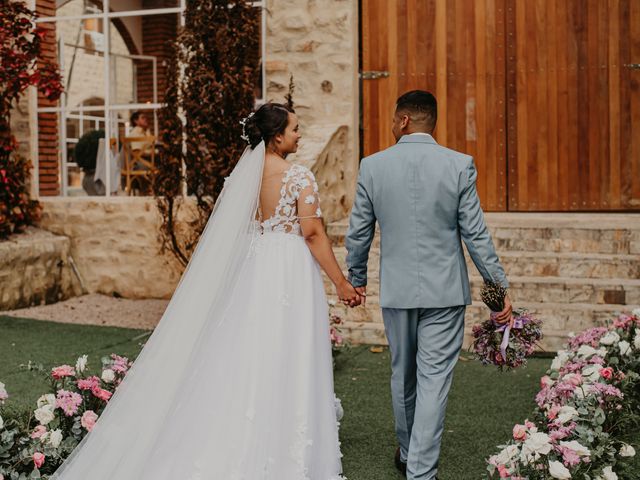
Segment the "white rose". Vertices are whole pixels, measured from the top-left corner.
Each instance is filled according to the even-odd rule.
[[[37,406],[40,407],[47,405],[55,407],[56,403],[56,398],[54,394],[45,394],[47,395],[42,395],[37,401]]]
[[[46,425],[52,421],[55,417],[54,411],[54,407],[50,405],[44,405],[34,411],[35,417],[41,425]]]
[[[8,399],[8,392],[6,391],[5,384],[1,382],[0,383],[0,403],[2,403],[7,397]]]
[[[572,450],[578,455],[582,457],[590,456],[590,452],[589,449],[580,444],[578,441],[573,440],[568,442],[562,440],[560,443],[561,446],[566,447]]]
[[[579,399],[583,399],[585,396],[585,392],[583,388],[581,387],[579,387],[573,392],[575,397]]]
[[[621,448],[618,454],[622,457],[634,457],[636,453],[634,448],[630,445],[624,444]]]
[[[509,445],[500,452],[495,458],[497,463],[501,465],[505,465],[509,463],[512,459],[518,455],[519,449],[517,445]]]
[[[603,469],[602,474],[601,476],[597,477],[597,479],[595,480],[618,480],[618,478],[617,474],[612,471],[612,466],[608,466]]]
[[[571,479],[571,475],[569,471],[561,462],[557,461],[550,461],[549,464],[549,473],[553,478],[562,480]]]
[[[635,349],[640,349],[640,332],[638,332],[635,337],[634,340],[634,345]]]
[[[608,331],[600,340],[600,344],[609,346],[614,344],[620,341],[620,337],[618,333],[614,331]]]
[[[59,447],[62,441],[63,437],[62,431],[58,429],[54,430],[49,433],[48,441],[51,446],[55,448]]]
[[[632,310],[632,314],[638,319],[640,319],[640,308],[639,308]]]
[[[597,350],[589,345],[584,344],[580,346],[577,352],[577,355],[584,358],[587,358],[597,353]]]
[[[85,371],[87,366],[88,361],[88,357],[87,355],[83,355],[77,359],[75,369],[77,373],[81,373]]]
[[[102,373],[101,377],[104,382],[108,383],[112,383],[115,379],[115,373],[113,370],[109,369],[105,369]]]
[[[558,413],[558,420],[563,424],[564,424],[579,416],[579,415],[576,409],[570,406],[563,406]]]
[[[619,342],[618,346],[620,350],[621,355],[630,355],[631,353],[631,347],[628,341],[623,340]]]
[[[540,432],[536,432],[529,435],[529,436],[522,446],[521,459],[523,463],[527,464],[539,459],[541,455],[546,455],[551,451],[552,447],[550,443],[550,438],[547,434]]]
[[[592,382],[596,382],[599,380],[600,376],[600,369],[603,367],[599,365],[589,365],[582,369],[582,375],[590,381]]]
[[[563,350],[559,350],[561,351],[558,351],[556,356],[553,360],[550,368],[554,371],[558,371],[569,359],[569,355],[567,351]]]
[[[4,425],[4,423],[2,418],[0,415],[0,429],[2,429]]]

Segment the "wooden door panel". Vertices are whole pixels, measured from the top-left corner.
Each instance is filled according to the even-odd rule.
[[[435,135],[437,141],[444,146],[473,155],[479,172],[478,189],[485,210],[504,211],[507,205],[506,137],[505,6],[506,0],[362,0],[362,70],[367,71],[389,71],[389,78],[363,81],[363,122],[364,154],[368,155],[392,145],[391,122],[396,99],[400,94],[413,89],[423,89],[433,92],[439,103],[439,117]]]
[[[639,46],[640,2],[632,0],[508,0],[507,12],[508,50],[507,72],[509,195],[509,211],[596,211],[640,209],[640,156],[638,83],[640,72],[624,65],[640,61]]]

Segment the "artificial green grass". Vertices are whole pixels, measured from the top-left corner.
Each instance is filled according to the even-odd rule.
[[[539,388],[539,379],[548,367],[550,359],[531,358],[528,368],[503,374],[493,368],[485,367],[463,354],[465,360],[458,363],[449,400],[439,475],[441,480],[480,479],[485,470],[485,458],[496,452],[497,446],[510,438],[513,425],[523,421],[534,408],[534,397]],[[372,353],[368,347],[361,346],[341,353],[336,360],[336,393],[342,400],[346,412],[340,428],[345,475],[351,480],[393,480],[402,478],[393,467],[393,456],[396,446],[389,385],[390,371],[389,353],[386,348],[380,353]],[[7,406],[32,408],[36,400],[46,389],[46,382],[42,377],[19,367],[31,361],[42,364],[46,369],[65,363],[74,365],[78,356],[88,353],[90,370],[99,368],[101,356],[116,353],[133,359],[138,355],[145,331],[119,328],[62,324],[34,320],[0,317],[0,381],[4,382],[11,396]]]
[[[39,396],[49,388],[45,377],[23,367],[30,362],[41,365],[48,371],[51,367],[66,364],[74,365],[78,357],[84,354],[89,356],[89,369],[93,371],[99,370],[102,356],[116,353],[134,360],[140,349],[140,345],[146,338],[141,336],[148,332],[141,330],[107,327],[65,324],[0,316],[0,382],[5,383],[10,397],[7,402],[7,408],[32,407]]]

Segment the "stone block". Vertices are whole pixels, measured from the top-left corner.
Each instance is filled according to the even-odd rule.
[[[68,238],[30,227],[23,234],[13,235],[6,241],[0,242],[0,310],[8,310],[46,303],[51,303],[66,299],[82,293],[81,286],[72,269],[70,261],[70,242]]]

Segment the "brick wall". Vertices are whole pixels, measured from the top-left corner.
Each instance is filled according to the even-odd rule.
[[[158,102],[164,102],[164,92],[166,88],[166,65],[171,55],[171,50],[169,42],[175,40],[178,27],[178,15],[173,14],[155,15],[142,18],[142,37],[143,55],[151,55],[156,57],[158,62],[157,66],[158,84],[157,88],[158,96]],[[153,73],[151,61],[140,61],[137,65],[137,82],[138,102],[153,102]],[[145,0],[143,4],[145,9],[150,7],[146,4],[152,3],[154,8],[175,7],[175,1],[167,0],[162,4],[157,1],[151,2]]]
[[[58,127],[58,113],[38,113],[38,156],[39,194],[45,196],[60,195],[59,168]],[[52,61],[57,62],[56,43],[56,24],[47,22],[39,25],[46,30],[46,36],[43,42],[43,57]],[[36,11],[39,16],[53,16],[56,12],[56,0],[36,0]],[[38,93],[38,104],[39,108],[56,106],[57,102],[48,100]]]

